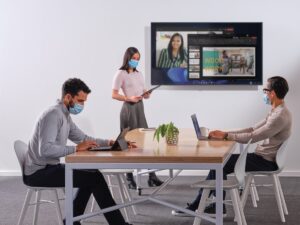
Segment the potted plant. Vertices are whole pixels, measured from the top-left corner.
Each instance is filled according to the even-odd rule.
[[[160,137],[166,137],[166,141],[168,145],[177,145],[178,141],[179,129],[171,122],[167,124],[161,124],[155,131],[153,138],[154,139],[156,138],[159,143]]]

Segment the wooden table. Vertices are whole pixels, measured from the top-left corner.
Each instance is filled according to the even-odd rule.
[[[158,203],[174,209],[182,211],[192,215],[197,216],[220,225],[223,224],[222,210],[223,194],[223,167],[235,148],[236,143],[232,141],[224,141],[212,140],[198,141],[193,129],[180,129],[179,142],[177,146],[168,146],[163,139],[158,143],[153,138],[154,131],[141,131],[141,129],[136,129],[127,133],[126,140],[134,141],[139,148],[129,149],[124,151],[86,152],[77,152],[66,157],[66,225],[72,225],[74,221],[83,219],[134,204],[140,203],[146,201],[150,201]],[[154,194],[131,202],[107,208],[100,211],[75,217],[73,218],[73,169],[166,169],[205,170],[209,169],[216,170],[216,219],[205,216],[161,200],[157,199]]]

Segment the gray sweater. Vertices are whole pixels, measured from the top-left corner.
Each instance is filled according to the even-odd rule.
[[[267,117],[262,121],[258,123],[253,127],[248,128],[240,130],[230,131],[228,133],[228,140],[233,140],[242,143],[246,143],[252,138],[252,143],[258,142],[263,140],[262,144],[258,144],[255,153],[261,156],[265,159],[271,161],[275,161],[277,152],[282,143],[289,137],[291,133],[292,117],[290,111],[286,108],[285,102],[270,111]]]
[[[109,142],[108,140],[98,139],[88,136],[81,131],[73,122],[66,106],[59,100],[58,100],[56,105],[51,107],[45,111],[39,119],[35,127],[33,135],[29,143],[27,155],[26,157],[24,171],[25,175],[30,175],[41,169],[45,168],[46,164],[54,165],[60,163],[60,158],[70,154],[74,153],[76,148],[75,146],[66,146],[68,139],[77,144],[85,140],[95,140],[99,145],[103,146],[107,146]]]

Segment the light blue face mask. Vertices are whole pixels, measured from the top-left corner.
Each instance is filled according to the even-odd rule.
[[[271,105],[271,102],[267,94],[264,94],[263,97],[264,103],[268,105]]]
[[[129,60],[128,64],[130,68],[136,68],[138,65],[139,61],[137,60],[132,59],[130,60]]]
[[[77,103],[75,103],[73,107],[69,107],[69,112],[74,115],[76,115],[80,113],[81,111],[82,113],[82,111],[84,107],[85,106]]]

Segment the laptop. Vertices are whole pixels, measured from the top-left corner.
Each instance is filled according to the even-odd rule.
[[[116,139],[113,145],[111,146],[103,146],[95,147],[88,150],[91,151],[119,151],[123,150],[128,149],[128,145],[126,139],[125,141],[125,136],[126,134],[129,130],[129,128],[124,128],[126,129],[122,130]]]
[[[200,128],[197,118],[196,114],[192,114],[194,115],[191,115],[191,117],[194,127],[196,134],[198,140],[206,140],[210,139],[208,137],[208,128],[202,127]],[[203,134],[203,131],[206,131],[206,134]]]

